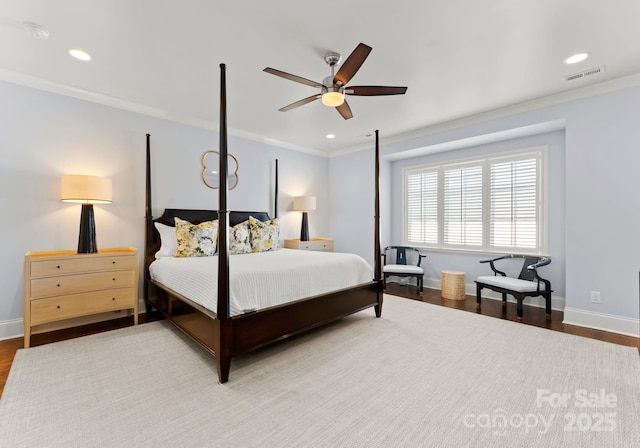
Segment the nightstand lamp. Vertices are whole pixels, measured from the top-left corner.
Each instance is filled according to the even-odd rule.
[[[93,207],[93,203],[108,203],[112,202],[112,183],[111,179],[94,176],[82,175],[63,175],[61,185],[61,200],[67,202],[74,202],[82,204],[78,246],[77,253],[94,253],[98,251],[97,247],[95,231],[95,221]]]
[[[316,210],[316,196],[298,196],[294,197],[293,208],[294,211],[302,211],[302,219],[301,232],[300,241],[309,241],[308,219],[307,212]]]

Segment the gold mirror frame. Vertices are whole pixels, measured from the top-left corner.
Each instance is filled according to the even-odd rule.
[[[217,151],[211,150],[206,152],[202,155],[201,161],[203,168],[201,175],[202,180],[205,185],[210,188],[215,189],[219,189],[219,185],[214,186],[209,184],[206,179],[205,176],[207,168],[206,164],[205,159],[208,154],[221,154]],[[239,181],[239,177],[238,173],[239,167],[239,163],[236,157],[229,153],[227,156],[233,158],[236,164],[236,168],[234,172],[230,176],[228,173],[228,178],[234,177],[235,179],[233,186],[229,185],[228,189],[232,190],[238,185]]]

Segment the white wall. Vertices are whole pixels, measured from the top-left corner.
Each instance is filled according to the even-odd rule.
[[[23,311],[23,256],[28,250],[73,249],[77,244],[80,206],[59,202],[60,175],[75,172],[112,177],[114,203],[95,206],[99,247],[132,246],[142,250],[144,203],[144,160],[145,132],[152,135],[153,162],[154,214],[166,207],[216,208],[217,195],[200,182],[200,157],[206,149],[215,149],[218,139],[217,133],[19,86],[0,82],[0,149],[3,156],[0,165],[3,246],[2,271],[3,294],[0,298],[0,322],[21,319]],[[637,112],[640,108],[640,88],[635,87],[451,129],[382,146],[381,213],[382,245],[399,242],[401,235],[393,223],[395,178],[390,160],[405,151],[558,120],[565,122],[564,223],[550,233],[564,242],[564,295],[566,300],[565,321],[637,335],[639,306],[638,273],[640,266],[640,200],[640,127],[637,123]],[[280,215],[283,219],[284,239],[298,237],[300,214],[291,211],[291,196],[306,194],[318,195],[318,210],[310,215],[311,236],[334,236],[337,250],[358,253],[373,263],[373,149],[327,159],[233,137],[228,148],[240,161],[240,186],[230,194],[230,208],[272,210],[271,181],[274,158],[280,159]],[[602,304],[590,303],[590,291],[601,291]],[[441,265],[457,264],[462,259],[443,255]],[[563,267],[555,249],[553,266]],[[553,283],[562,290],[562,279]],[[437,265],[429,275],[437,276]]]
[[[0,150],[2,155],[0,177],[1,208],[4,214],[1,225],[3,255],[0,259],[2,293],[0,300],[0,324],[10,321],[14,324],[23,317],[23,259],[27,251],[77,248],[80,205],[60,202],[60,177],[66,173],[91,174],[113,179],[113,204],[94,205],[98,248],[132,246],[143,252],[145,163],[145,133],[151,133],[152,161],[153,205],[154,216],[169,207],[212,209],[217,208],[217,190],[207,188],[200,179],[202,154],[207,150],[216,148],[219,138],[217,133],[12,84],[0,82]],[[310,234],[319,236],[329,234],[328,159],[242,139],[229,137],[229,151],[239,159],[239,186],[229,193],[229,208],[235,210],[267,211],[273,214],[273,183],[274,160],[279,158],[280,174],[279,216],[283,219],[283,238],[299,238],[301,214],[291,211],[292,196],[306,194],[317,195],[317,211],[310,214]],[[3,334],[0,327],[0,338],[17,334]]]
[[[547,147],[547,167],[546,180],[549,193],[547,200],[548,210],[548,250],[544,253],[552,258],[552,263],[549,267],[540,269],[540,274],[551,281],[555,297],[564,298],[565,292],[565,250],[564,246],[565,210],[565,136],[563,131],[512,139],[419,157],[398,160],[392,163],[391,182],[391,231],[392,239],[398,244],[402,242],[403,228],[403,168],[408,167],[463,159],[471,157],[543,146]],[[428,256],[423,261],[425,272],[425,283],[439,284],[441,271],[448,269],[460,270],[466,273],[466,279],[470,289],[473,289],[473,279],[481,275],[492,275],[490,268],[487,264],[480,264],[479,261],[494,257],[496,254],[478,253],[459,253],[447,251],[438,251],[426,249],[422,251]],[[519,273],[522,262],[519,261],[515,274]],[[509,266],[504,262],[503,267]]]
[[[582,99],[475,123],[393,143],[382,144],[381,153],[391,159],[402,158],[402,153],[426,147],[445,147],[448,143],[553,122],[564,122],[565,141],[564,196],[564,220],[558,218],[550,234],[554,240],[551,255],[555,258],[550,268],[564,270],[564,282],[556,277],[554,287],[565,294],[565,322],[639,336],[640,204],[640,127],[637,120],[640,107],[640,87],[631,87]],[[332,158],[330,168],[331,181],[332,231],[335,235],[348,235],[354,224],[364,216],[365,208],[353,200],[340,197],[343,193],[354,193],[363,185],[369,185],[369,170],[347,169],[349,165],[364,161],[363,152]],[[436,276],[441,266],[467,266],[473,261],[468,255],[442,254],[437,256],[439,266],[432,266],[427,275]],[[392,215],[397,215],[397,194],[393,193],[401,179],[392,173]],[[386,217],[387,223],[391,225],[391,242],[401,242],[401,228]],[[358,243],[348,246],[362,255],[367,255],[367,249],[358,236]],[[590,301],[590,291],[601,291],[602,303],[593,305]],[[556,204],[552,213],[557,219],[561,212]],[[564,243],[564,264],[560,253]],[[554,189],[562,190],[562,184]]]
[[[339,252],[357,253],[371,263],[373,259],[374,217],[374,159],[373,150],[348,154],[342,157],[329,159],[329,168],[330,218],[331,222],[330,234],[334,239],[334,249]]]

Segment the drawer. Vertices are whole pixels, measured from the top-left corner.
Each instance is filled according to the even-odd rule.
[[[333,251],[333,242],[329,241],[307,241],[299,243],[299,249],[317,251]]]
[[[130,271],[122,271],[102,272],[83,274],[40,278],[32,279],[30,284],[31,288],[31,298],[40,298],[64,295],[81,292],[96,291],[106,289],[134,286],[136,280],[136,270]]]
[[[127,270],[136,268],[137,264],[137,256],[107,256],[95,257],[97,256],[86,257],[81,255],[71,257],[67,257],[63,259],[51,260],[33,260],[31,263],[31,277],[39,277],[61,275],[108,270]]]
[[[86,293],[74,294],[57,297],[33,300],[31,302],[31,325],[37,325],[64,319],[97,313],[133,308],[135,307],[136,295],[134,288],[122,288]]]

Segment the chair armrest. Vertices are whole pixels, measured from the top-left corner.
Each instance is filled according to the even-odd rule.
[[[490,263],[490,266],[495,275],[499,275],[506,276],[506,273],[503,272],[499,270],[495,267],[494,262],[500,260],[508,258],[514,258],[514,254],[510,254],[486,260],[481,260],[480,263]]]
[[[509,258],[514,258],[514,255],[512,254],[507,254],[509,255],[505,255],[491,259],[483,260],[478,261],[481,263],[488,263],[493,262],[504,259]]]
[[[546,257],[541,257],[538,262],[527,267],[528,270],[533,271],[533,277],[538,281],[538,285],[541,282],[545,284],[545,290],[551,290],[550,281],[541,277],[537,272],[537,268],[547,265],[551,263],[551,259]]]
[[[551,263],[551,259],[546,257],[541,257],[539,261],[536,263],[528,266],[527,269],[536,271],[536,269],[540,267],[545,266]]]
[[[421,266],[421,264],[422,258],[426,258],[427,256],[419,252],[418,254],[419,256],[417,266]]]

